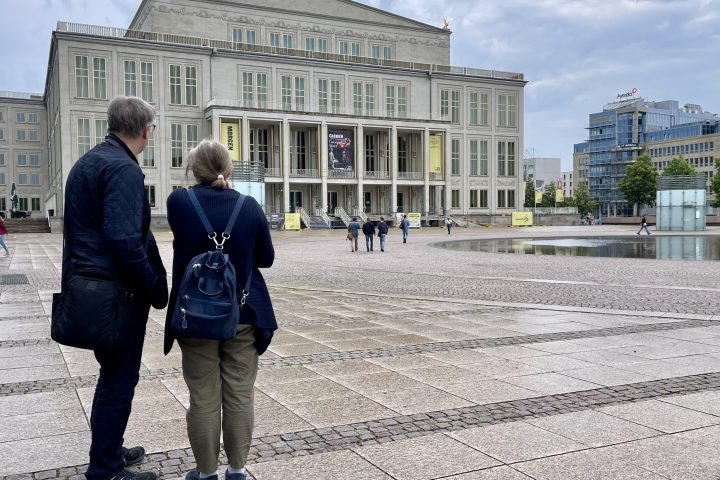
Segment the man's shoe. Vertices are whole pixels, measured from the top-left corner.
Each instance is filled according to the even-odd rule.
[[[247,473],[237,473],[231,474],[226,468],[225,475],[225,480],[247,480]]]
[[[141,445],[136,447],[129,448],[121,447],[121,453],[123,458],[126,466],[131,466],[139,463],[143,461],[145,454],[145,450]]]
[[[186,474],[185,479],[186,480],[200,480],[200,473],[197,469],[193,469]],[[218,480],[218,476],[219,475],[215,474],[208,477],[206,477],[202,480]]]
[[[123,469],[111,478],[110,480],[157,480],[157,474],[154,472],[132,472],[128,470]]]

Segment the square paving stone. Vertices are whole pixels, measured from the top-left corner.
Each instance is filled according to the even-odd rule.
[[[458,366],[466,364],[470,364],[479,363],[490,359],[493,357],[488,353],[482,352],[477,350],[469,349],[464,349],[460,350],[452,350],[448,351],[434,352],[423,354],[425,356],[438,360],[447,364]]]
[[[708,391],[704,392],[700,392],[663,398],[658,400],[660,401],[699,411],[705,413],[720,416],[720,391]]]
[[[591,410],[537,418],[531,418],[524,421],[528,423],[542,428],[557,434],[593,447],[598,447],[660,435],[662,432],[642,426],[632,422]]]
[[[305,366],[286,366],[272,367],[259,365],[255,386],[280,384],[311,380],[320,380],[322,377]]]
[[[256,480],[287,480],[306,476],[315,480],[392,480],[392,478],[370,463],[352,451],[345,450],[343,451],[333,452],[314,455],[248,465],[247,468]]]
[[[536,480],[662,480],[666,478],[622,459],[614,452],[608,449],[602,449],[570,453],[516,464],[512,466],[529,475]]]
[[[307,430],[311,430],[313,426],[282,405],[261,393],[255,395],[255,421],[253,435],[255,437],[260,437],[273,434],[279,434]]]
[[[274,343],[270,346],[268,350],[282,357],[287,357],[307,355],[332,352],[335,352],[336,350],[320,343],[312,342],[288,345],[277,345]]]
[[[367,338],[357,338],[357,339],[338,341],[323,341],[322,343],[336,350],[345,352],[357,350],[369,350],[373,349],[386,348],[387,344],[375,339]]]
[[[391,335],[381,336],[375,339],[377,340],[391,346],[397,346],[412,345],[432,343],[435,341],[428,337],[419,335],[411,334],[401,334],[399,335]]]
[[[506,359],[498,357],[494,357],[491,359],[483,362],[471,364],[466,364],[461,366],[462,369],[477,373],[489,378],[498,378],[515,377],[546,373],[545,369],[539,368],[525,364],[515,360]]]
[[[508,463],[523,461],[585,449],[588,447],[583,444],[521,421],[511,423],[494,425],[449,433],[448,435],[503,462]]]
[[[506,383],[500,380],[495,380],[491,379],[477,382],[450,385],[444,388],[443,390],[459,397],[480,405],[536,397],[541,395],[537,392]]]
[[[276,399],[280,403],[285,405],[334,398],[353,396],[355,392],[333,381],[323,378],[319,379],[282,384],[258,386],[259,389],[272,398]]]
[[[643,360],[638,357],[636,357],[618,352],[612,349],[602,350],[571,353],[565,355],[566,357],[594,364],[610,366],[622,366],[642,362]]]
[[[483,354],[495,356],[508,359],[517,359],[531,357],[545,356],[550,354],[546,352],[524,346],[509,345],[505,346],[475,349],[475,351]]]
[[[317,428],[321,428],[393,417],[398,413],[360,395],[354,396],[288,405],[288,409]]]
[[[40,380],[66,378],[70,376],[68,370],[63,363],[62,365],[52,365],[32,367],[15,368],[11,369],[0,370],[0,384],[20,382],[28,382]]]
[[[28,356],[45,355],[50,355],[60,353],[60,350],[57,344],[49,344],[47,345],[38,345],[26,346],[6,347],[0,348],[0,358],[12,358]]]
[[[472,383],[487,379],[487,375],[453,366],[446,366],[444,367],[433,367],[405,370],[401,372],[402,375],[438,388],[443,389],[449,385],[467,383]]]
[[[414,355],[407,355],[387,357],[371,358],[367,359],[367,361],[381,366],[389,370],[396,371],[400,371],[410,369],[437,366],[443,366],[448,364],[419,353]]]
[[[371,373],[361,375],[336,377],[336,381],[356,392],[364,394],[416,388],[422,387],[423,383],[416,381],[396,372],[388,371],[387,372]]]
[[[395,390],[383,392],[373,392],[365,395],[380,404],[388,408],[404,415],[408,415],[471,406],[473,403],[454,395],[442,391],[429,386],[423,386],[425,387],[406,390]]]
[[[27,367],[34,367],[52,365],[63,365],[65,361],[62,354],[58,353],[38,355],[34,355],[13,357],[0,357],[0,370]]]
[[[517,361],[546,371],[547,372],[558,372],[580,368],[594,367],[593,363],[580,360],[563,355],[554,355],[546,354],[541,356],[526,357],[518,358]]]
[[[502,466],[456,475],[442,478],[448,480],[533,480],[532,478],[508,466]]]
[[[88,431],[89,427],[81,408],[78,404],[73,408],[64,410],[16,415],[11,417],[3,417],[3,426],[0,430],[0,443],[28,439],[34,439],[42,443],[44,437],[69,433]]]
[[[499,465],[498,461],[443,434],[435,434],[428,436],[382,444],[373,446],[357,447],[355,451],[373,464],[389,474],[397,480],[420,480],[431,479],[452,474],[456,474]]]
[[[56,391],[5,396],[0,397],[0,417],[8,417],[18,415],[46,412],[52,412],[64,410],[73,409],[81,406],[74,389],[65,389]]]
[[[519,377],[504,378],[503,381],[511,384],[547,395],[552,395],[600,388],[600,385],[572,378],[566,375],[555,373],[543,373],[539,374]]]
[[[90,444],[90,432],[76,432],[46,437],[39,441],[35,438],[0,443],[0,476],[4,476],[29,472],[41,471],[87,463]]]
[[[619,459],[625,462],[629,462],[668,478],[675,480],[716,480],[720,471],[720,453],[718,449],[709,447],[680,438],[674,435],[650,438],[611,447]]]
[[[648,400],[639,402],[605,407],[598,409],[598,411],[640,424],[663,432],[670,433],[701,427],[720,424],[720,417],[699,412],[686,408],[655,400]]]
[[[654,376],[605,366],[593,366],[595,367],[573,369],[562,372],[564,375],[581,380],[583,380],[597,384],[607,386],[612,386],[645,382],[655,380]]]
[[[332,378],[346,376],[363,375],[373,373],[389,373],[389,370],[379,365],[363,359],[334,362],[319,363],[307,365],[307,369],[311,370],[316,373],[323,376]]]
[[[689,441],[713,448],[717,448],[720,444],[720,425],[716,425],[714,426],[706,427],[673,434],[673,437]]]
[[[691,355],[719,352],[720,346],[699,343],[686,341],[676,341],[671,343],[665,343],[661,345],[629,347],[617,350],[620,352],[647,359],[666,359]]]

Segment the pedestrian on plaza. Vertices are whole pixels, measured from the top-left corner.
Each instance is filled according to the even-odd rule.
[[[121,346],[108,350],[93,350],[100,367],[90,418],[91,435],[90,460],[85,476],[89,480],[156,480],[155,472],[131,472],[125,467],[141,462],[145,454],[144,447],[124,448],[123,440],[139,375],[143,345],[150,306],[160,310],[167,305],[168,295],[166,275],[155,240],[150,230],[150,208],[144,185],[144,177],[136,156],[144,150],[155,129],[155,111],[147,102],[135,97],[117,97],[111,101],[107,112],[108,134],[103,141],[80,158],[70,170],[65,191],[63,269],[63,278],[71,279],[75,276],[88,276],[116,282],[123,286],[129,299],[129,309],[135,321],[128,328],[128,335]]]
[[[380,241],[381,252],[384,252],[385,243],[386,239],[389,229],[387,224],[384,220],[384,217],[381,216],[377,226],[378,234]]]
[[[9,256],[10,252],[7,245],[6,246],[5,238],[8,234],[8,232],[3,217],[0,217],[0,246],[2,246],[5,251],[2,256]]]
[[[447,229],[448,235],[450,235],[453,224],[453,222],[452,220],[448,215],[445,220],[445,222]]]
[[[225,341],[191,338],[177,338],[182,354],[183,376],[189,391],[189,408],[187,412],[187,432],[197,467],[186,474],[186,480],[217,480],[221,433],[228,462],[225,480],[244,480],[248,477],[245,468],[254,430],[254,387],[258,366],[258,358],[268,347],[277,325],[267,286],[259,269],[272,267],[274,259],[274,250],[267,221],[262,208],[252,196],[246,196],[235,222],[224,243],[223,250],[234,267],[238,289],[245,285],[250,274],[251,282],[246,302],[242,308],[235,337]],[[204,140],[188,153],[186,172],[192,172],[196,184],[192,189],[213,230],[223,233],[241,195],[230,186],[233,164],[227,148],[217,141]],[[165,330],[164,353],[169,353],[175,339],[171,326],[179,289],[188,264],[196,256],[215,249],[187,191],[179,188],[169,196],[167,202],[168,223],[174,235],[173,279]]]
[[[375,225],[368,219],[362,224],[362,230],[365,236],[366,244],[366,248],[368,252],[373,251],[374,241],[374,237],[376,233]]]
[[[647,227],[647,221],[645,216],[643,214],[643,216],[640,222],[640,228],[637,233],[637,235],[641,235],[640,234],[643,229],[646,231],[647,235],[651,235]]]
[[[407,243],[407,241],[409,234],[410,223],[408,219],[406,214],[403,215],[403,219],[401,222],[400,228],[402,229],[403,235],[403,243]]]
[[[350,242],[351,246],[351,252],[354,252],[358,250],[358,241],[359,231],[361,227],[356,217],[353,217],[352,220],[348,226],[348,237],[347,237]],[[354,241],[354,247],[352,246]]]

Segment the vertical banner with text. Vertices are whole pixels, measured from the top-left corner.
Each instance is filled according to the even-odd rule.
[[[239,126],[238,122],[226,121],[221,120],[220,124],[221,134],[221,143],[228,149],[231,158],[234,163],[238,163],[240,160],[240,147]]]
[[[329,170],[342,170],[353,171],[354,167],[354,132],[350,130],[328,130],[328,141],[329,147],[328,152],[328,166]]]
[[[443,135],[430,135],[429,140],[429,169],[430,173],[437,173],[442,174],[443,169],[442,168],[443,163],[442,159],[443,147]]]

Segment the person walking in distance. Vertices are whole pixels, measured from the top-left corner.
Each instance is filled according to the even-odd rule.
[[[641,235],[640,234],[643,229],[646,231],[647,235],[651,235],[647,227],[647,221],[645,216],[643,214],[643,216],[640,222],[640,228],[637,233],[637,235]]]
[[[358,241],[359,231],[361,227],[358,222],[356,217],[354,217],[348,226],[348,232],[349,238],[351,245],[351,252],[357,251],[358,247]],[[354,248],[352,247],[354,242]]]
[[[368,219],[362,224],[362,230],[365,236],[366,248],[368,252],[373,251],[374,244],[375,228],[374,224]]]
[[[0,217],[0,245],[4,249],[5,253],[4,252],[2,256],[9,256],[10,252],[6,244],[5,239],[6,235],[8,235],[8,233],[3,217]]]
[[[452,219],[448,216],[447,218],[446,216],[445,222],[447,229],[448,236],[449,234],[450,236],[453,223]]]
[[[385,247],[386,237],[389,231],[387,223],[384,221],[384,217],[380,217],[380,221],[379,221],[377,226],[378,234],[380,242],[381,252],[385,251]]]
[[[402,230],[403,234],[403,243],[407,243],[407,241],[409,234],[410,222],[406,214],[403,214],[403,219],[400,226]]]
[[[223,232],[239,201],[243,202],[222,249],[234,267],[238,289],[251,278],[249,293],[241,310],[235,336],[225,341],[184,337],[177,339],[182,353],[182,371],[189,393],[189,408],[187,412],[187,432],[197,467],[186,474],[186,480],[217,480],[221,433],[228,465],[224,476],[225,480],[246,480],[248,476],[245,467],[250,448],[254,426],[254,387],[258,366],[258,358],[268,347],[277,325],[268,289],[259,269],[271,267],[274,261],[274,250],[267,221],[261,207],[252,196],[242,196],[229,185],[233,166],[228,149],[217,141],[204,140],[188,153],[187,172],[192,171],[196,183],[191,190],[214,232]],[[208,234],[187,190],[178,188],[169,196],[167,202],[168,222],[174,235],[173,279],[165,331],[164,353],[169,353],[175,339],[172,321],[184,273],[193,258],[215,247]]]
[[[150,306],[163,310],[168,300],[166,275],[155,240],[150,230],[150,208],[144,185],[144,177],[136,156],[144,150],[155,129],[155,111],[145,100],[134,97],[117,97],[111,101],[107,111],[108,134],[103,141],[80,158],[70,170],[65,191],[64,242],[62,266],[63,276],[88,275],[121,283],[129,294],[134,320],[122,345],[110,350],[94,350],[100,368],[90,416],[91,443],[89,452],[90,460],[85,475],[88,480],[156,480],[155,472],[131,472],[125,467],[141,462],[145,455],[144,447],[124,448],[123,440],[139,375],[146,327]]]

